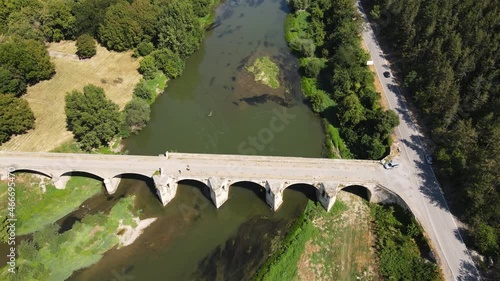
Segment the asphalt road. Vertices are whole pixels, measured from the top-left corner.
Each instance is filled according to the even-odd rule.
[[[394,130],[399,142],[400,154],[395,160],[400,163],[400,167],[391,170],[394,181],[400,184],[406,195],[408,206],[420,206],[412,210],[425,229],[437,254],[439,262],[446,280],[480,280],[480,276],[475,265],[472,260],[459,232],[455,221],[450,211],[434,173],[431,165],[427,164],[425,158],[427,153],[422,141],[424,137],[419,130],[408,109],[397,82],[393,75],[385,55],[379,45],[371,25],[368,24],[363,8],[358,0],[358,7],[365,21],[362,34],[363,39],[368,48],[378,76],[383,88],[384,94],[390,108],[396,111],[400,119],[400,125]],[[384,77],[384,72],[390,72],[390,78]]]

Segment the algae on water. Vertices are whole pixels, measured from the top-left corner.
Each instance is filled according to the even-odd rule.
[[[253,73],[256,81],[275,89],[279,88],[280,86],[278,79],[279,69],[277,65],[267,56],[261,58],[257,58],[252,66],[247,66],[246,68],[249,72]]]

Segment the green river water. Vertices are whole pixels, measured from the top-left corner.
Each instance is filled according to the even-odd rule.
[[[322,157],[324,139],[319,118],[315,116],[303,101],[298,73],[298,60],[291,55],[284,38],[284,22],[288,10],[285,0],[225,1],[217,8],[214,28],[208,31],[200,49],[190,57],[180,78],[168,82],[168,87],[152,107],[151,121],[143,131],[127,140],[124,147],[131,154],[156,155],[167,151],[209,153],[250,154],[290,156]],[[274,243],[303,209],[307,199],[305,186],[285,191],[283,204],[278,212],[273,212],[262,199],[259,186],[242,183],[231,187],[228,201],[217,210],[207,197],[204,185],[194,182],[186,182],[180,185],[175,199],[164,208],[157,198],[151,185],[137,179],[123,179],[117,193],[111,197],[103,195],[91,200],[90,208],[105,210],[120,198],[127,195],[136,195],[137,207],[143,210],[141,218],[156,217],[157,221],[148,227],[135,243],[125,248],[110,251],[94,266],[76,272],[69,280],[248,280],[269,254]],[[245,65],[261,56],[269,56],[280,68],[282,89],[274,90],[255,83],[245,70]]]

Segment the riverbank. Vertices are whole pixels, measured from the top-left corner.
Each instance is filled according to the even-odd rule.
[[[292,12],[287,17],[285,24],[285,37],[290,47],[300,57],[301,65],[301,83],[304,94],[310,102],[312,110],[320,115],[323,119],[325,131],[327,137],[328,157],[345,158],[380,159],[389,152],[391,140],[390,135],[394,127],[399,124],[399,120],[395,112],[383,109],[380,102],[380,96],[376,91],[373,74],[366,65],[369,56],[361,47],[360,27],[361,23],[356,10],[354,0],[340,3],[313,1],[305,7],[300,2],[290,1]]]
[[[436,263],[431,260],[430,249],[423,235],[422,230],[412,215],[398,206],[370,204],[357,195],[341,191],[338,195],[334,206],[330,212],[325,212],[321,205],[309,201],[305,212],[295,223],[275,251],[260,269],[253,280],[382,280],[396,277],[397,280],[423,280],[436,281],[441,280]]]
[[[85,201],[99,193],[102,192],[102,183],[94,179],[82,177],[71,177],[67,184],[65,189],[61,190],[55,188],[50,180],[44,176],[39,176],[31,174],[16,174],[15,180],[16,188],[16,219],[17,217],[16,232],[17,235],[26,235],[41,230],[47,225],[54,223],[58,220],[77,209]],[[8,202],[7,197],[8,183],[2,181],[0,184],[0,201],[2,205],[1,211],[2,217],[6,217],[8,210],[5,204]]]
[[[52,55],[50,60],[55,64],[56,74],[49,80],[43,81],[29,87],[26,94],[22,98],[27,100],[35,116],[35,128],[24,134],[16,136],[0,146],[0,150],[17,151],[34,151],[38,152],[49,151],[72,139],[72,134],[66,127],[66,116],[64,110],[66,93],[76,89],[81,91],[85,85],[92,84],[104,88],[107,97],[117,104],[122,110],[132,98],[133,89],[142,77],[137,70],[140,61],[132,57],[132,51],[117,53],[119,52],[110,51],[99,45],[95,56],[89,59],[79,60],[72,57],[76,52],[75,41],[62,41],[48,44],[47,48]]]
[[[58,281],[67,279],[76,270],[90,266],[100,260],[105,252],[122,243],[131,242],[136,235],[140,233],[146,224],[151,223],[151,220],[144,220],[141,226],[136,223],[141,221],[137,220],[138,213],[134,209],[134,196],[121,199],[107,214],[100,213],[85,217],[81,222],[75,222],[71,229],[61,233],[58,224],[49,224],[39,232],[34,233],[31,239],[20,241],[17,250],[18,257],[16,261],[17,265],[16,278],[23,280]],[[2,268],[0,274],[0,279],[6,280],[9,273]]]

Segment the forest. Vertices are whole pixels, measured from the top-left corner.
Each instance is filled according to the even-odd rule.
[[[184,69],[184,60],[198,48],[204,35],[204,27],[208,21],[211,10],[217,2],[213,0],[161,0],[157,1],[143,0],[126,1],[118,0],[0,0],[0,105],[0,144],[8,140],[13,135],[20,134],[34,127],[34,117],[26,101],[17,98],[26,93],[27,87],[52,77],[56,73],[44,44],[48,42],[57,42],[63,40],[76,40],[77,54],[81,59],[89,58],[95,55],[95,41],[113,51],[134,50],[134,56],[142,58],[139,70],[146,81],[138,85],[135,92],[144,92],[144,85],[155,78],[160,71],[169,78],[179,77]],[[123,136],[139,131],[144,120],[149,118],[149,109],[144,109],[144,100],[133,100],[121,118],[124,123],[121,127]],[[127,112],[135,114],[143,114],[140,116],[127,116]],[[94,145],[84,147],[93,147],[99,141],[89,141]],[[11,115],[17,118],[6,118]],[[68,128],[72,126],[68,120]],[[149,97],[156,93],[149,93]]]
[[[366,65],[370,55],[362,49],[360,33],[361,20],[354,5],[354,1],[307,0],[288,0],[292,12],[287,18],[285,27],[286,31],[286,38],[291,48],[300,58],[303,92],[310,101],[312,109],[323,117],[330,157],[372,159],[380,159],[387,154],[390,143],[390,135],[394,127],[399,124],[399,119],[393,110],[384,110],[380,104],[380,94],[375,90],[374,81],[374,75]]]
[[[487,277],[496,280],[500,279],[500,131],[500,88],[499,84],[500,72],[498,66],[500,54],[500,0],[415,0],[403,1],[381,0],[365,0],[364,4],[372,19],[377,25],[380,39],[387,44],[390,50],[392,63],[396,65],[406,91],[418,107],[425,121],[426,128],[435,144],[433,154],[435,159],[439,179],[456,212],[467,222],[473,248],[485,257],[479,262]]]

